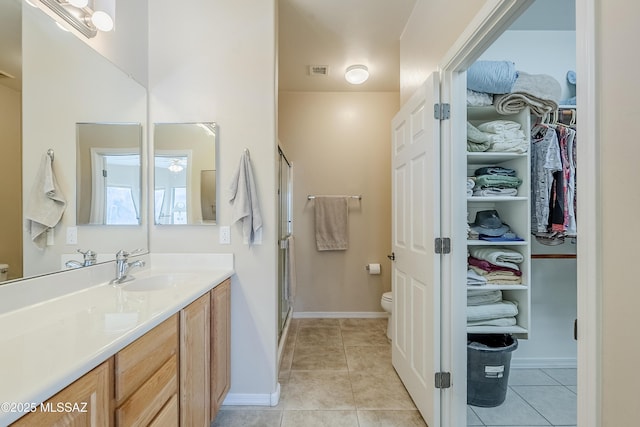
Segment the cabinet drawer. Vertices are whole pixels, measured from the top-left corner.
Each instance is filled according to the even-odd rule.
[[[121,427],[130,426],[144,426],[149,425],[154,418],[156,418],[173,396],[177,394],[178,389],[177,374],[177,355],[173,356],[116,410],[116,425]]]
[[[178,426],[179,419],[178,404],[178,398],[177,394],[174,394],[151,423],[148,427],[174,427]]]
[[[115,359],[115,398],[118,406],[135,391],[173,356],[177,354],[178,348],[178,316],[174,315],[116,354]]]

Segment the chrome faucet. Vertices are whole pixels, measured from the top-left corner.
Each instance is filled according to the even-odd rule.
[[[134,277],[128,274],[130,269],[136,267],[142,267],[146,264],[143,260],[139,260],[132,262],[128,262],[128,257],[133,254],[123,250],[121,250],[116,253],[116,277],[109,283],[114,284],[120,284],[134,279]]]
[[[97,259],[97,255],[94,251],[90,250],[84,251],[84,252],[78,248],[77,252],[83,254],[83,258],[84,258],[83,262],[75,260],[70,260],[65,263],[66,268],[78,268],[90,266],[96,264]]]

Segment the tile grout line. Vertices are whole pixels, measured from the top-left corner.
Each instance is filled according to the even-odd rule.
[[[517,395],[530,407],[537,413],[547,422],[548,422],[550,426],[554,426],[554,424],[549,420],[541,413],[526,399],[515,390],[512,386],[508,386],[509,390],[510,389]],[[531,387],[533,386],[528,386]]]

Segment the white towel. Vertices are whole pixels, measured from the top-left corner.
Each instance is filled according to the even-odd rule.
[[[511,301],[503,300],[504,301],[488,304],[471,306],[467,306],[467,320],[468,322],[502,318],[507,317],[515,317],[518,313],[517,303]]]
[[[518,264],[523,262],[524,258],[522,254],[516,251],[510,249],[499,247],[470,247],[469,252],[473,257],[490,262],[495,265],[511,268],[515,270],[519,270]]]
[[[515,317],[505,317],[503,318],[493,319],[474,321],[468,321],[466,326],[491,326],[506,327],[513,326],[517,324]]]
[[[66,201],[58,185],[52,166],[52,160],[49,155],[44,154],[26,205],[25,215],[27,232],[30,233],[31,239],[36,246],[42,249],[46,244],[46,233],[48,229],[56,226],[60,220],[66,208]]]
[[[231,182],[230,190],[231,196],[229,200],[233,207],[231,222],[232,224],[238,221],[242,221],[243,242],[250,245],[259,242],[256,238],[256,234],[262,227],[262,219],[250,158],[248,152],[245,150],[241,156],[238,168]]]
[[[478,129],[483,132],[496,133],[504,133],[504,132],[520,130],[522,125],[518,122],[506,120],[494,120],[492,121],[482,123],[477,126]]]

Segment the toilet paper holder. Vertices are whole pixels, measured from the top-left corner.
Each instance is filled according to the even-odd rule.
[[[381,273],[381,268],[380,264],[376,263],[371,263],[373,264],[368,264],[365,266],[365,270],[369,272],[369,274],[377,275]]]

